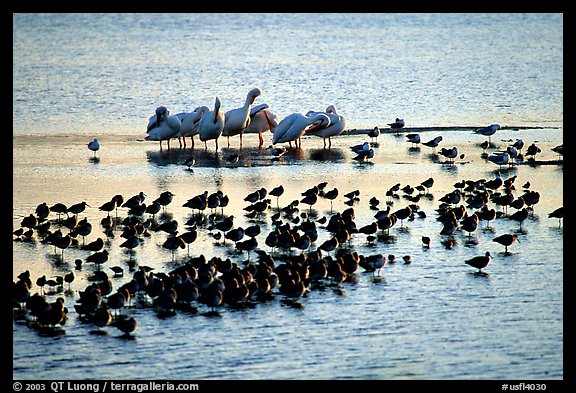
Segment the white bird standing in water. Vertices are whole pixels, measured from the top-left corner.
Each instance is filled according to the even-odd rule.
[[[88,145],[87,145],[90,150],[94,152],[94,157],[96,157],[96,153],[99,149],[100,148],[100,144],[97,138],[93,139],[95,140],[89,142]]]
[[[169,115],[169,112],[165,106],[161,106],[156,109],[156,114],[151,117],[148,124],[146,140],[159,141],[160,145],[160,150],[162,150],[162,141],[167,140],[168,149],[170,148],[169,143],[171,138],[175,138],[181,127],[181,121],[177,116]]]
[[[195,108],[193,112],[185,112],[179,113],[175,115],[179,118],[181,122],[181,126],[180,131],[175,135],[178,139],[182,138],[184,143],[184,147],[186,147],[186,137],[189,135],[192,143],[192,149],[194,146],[194,136],[198,134],[198,127],[200,120],[204,114],[210,110],[207,106],[201,106],[196,108]]]
[[[225,113],[225,118],[224,127],[222,132],[222,136],[226,136],[228,139],[228,148],[229,146],[229,136],[240,135],[240,147],[242,147],[242,134],[244,129],[249,126],[251,120],[250,113],[251,106],[256,98],[261,95],[261,90],[257,87],[250,90],[247,95],[244,105],[239,108],[233,109]]]
[[[292,113],[284,118],[273,130],[273,135],[272,144],[288,142],[296,141],[303,135],[305,131],[312,130],[312,131],[318,128],[330,123],[330,120],[327,115],[323,113],[319,113],[314,116],[309,117],[299,113]],[[310,125],[311,127],[307,129]],[[296,145],[298,147],[297,142]]]
[[[319,136],[324,138],[324,148],[326,148],[326,138],[328,138],[329,144],[329,149],[331,146],[331,137],[341,134],[346,126],[346,118],[343,116],[338,114],[334,105],[330,105],[326,108],[326,112],[319,112],[309,111],[305,116],[313,116],[319,113],[327,115],[330,120],[329,124],[318,127],[312,130],[306,130],[307,134]]]
[[[251,119],[249,124],[242,132],[242,134],[253,133],[259,133],[259,147],[261,147],[264,142],[262,134],[267,131],[271,131],[275,127],[278,125],[278,116],[270,110],[268,104],[264,103],[259,105],[251,107],[250,114]]]
[[[218,144],[217,140],[220,136],[224,127],[225,118],[224,115],[220,109],[222,104],[221,98],[217,96],[215,99],[214,111],[210,111],[205,113],[200,120],[198,127],[199,139],[205,143],[205,149],[207,148],[206,141],[209,140],[214,139],[215,141],[216,150],[218,150]]]

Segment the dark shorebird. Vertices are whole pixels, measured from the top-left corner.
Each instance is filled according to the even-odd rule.
[[[53,243],[52,244],[56,247],[62,250],[61,252],[62,260],[64,259],[64,250],[69,247],[72,243],[72,239],[69,234],[64,236],[55,238]]]
[[[114,272],[114,277],[122,277],[124,274],[124,268],[120,266],[113,266],[109,268]]]
[[[71,283],[75,280],[75,276],[73,272],[71,270],[70,272],[64,275],[64,283],[65,281],[68,285],[68,291],[71,291]]]
[[[493,239],[493,241],[505,246],[505,254],[508,254],[508,247],[512,245],[515,241],[518,241],[518,236],[515,234],[504,234]]]
[[[172,257],[172,261],[174,261],[175,251],[179,248],[185,249],[186,245],[185,241],[180,237],[179,237],[174,234],[172,234],[172,235],[168,237],[162,245],[162,247],[167,249],[171,251]]]
[[[455,146],[450,149],[444,148],[443,147],[440,151],[440,155],[441,155],[447,158],[449,163],[453,164],[454,163],[454,159],[456,158],[458,154],[458,150]]]
[[[67,206],[62,203],[58,202],[59,203],[56,203],[49,208],[51,212],[57,213],[58,220],[60,219],[60,215],[63,214],[67,214],[68,211]]]
[[[541,149],[533,143],[527,148],[526,155],[525,153],[526,157],[531,156],[533,161],[535,158],[536,154],[541,152]]]
[[[483,256],[477,256],[468,260],[465,261],[465,263],[473,267],[478,269],[478,273],[482,273],[482,269],[486,267],[490,264],[491,260],[491,256],[490,252],[487,251],[485,255]]]
[[[23,218],[23,219],[20,224],[21,226],[22,227],[32,229],[36,227],[38,223],[38,221],[36,217],[32,214],[31,214],[28,216]]]
[[[563,207],[559,207],[552,212],[548,214],[548,217],[551,218],[558,218],[559,222],[559,228],[561,225],[561,221],[563,217]]]
[[[441,142],[443,138],[442,136],[438,136],[433,139],[429,141],[421,143],[426,146],[431,147],[434,149],[434,153],[436,154],[436,149],[440,142]]]
[[[35,211],[38,221],[42,221],[45,220],[48,216],[50,212],[50,207],[45,203],[47,202],[43,202],[36,207]]]
[[[125,336],[130,336],[130,334],[136,331],[138,327],[137,319],[123,315],[119,315],[112,323],[112,327],[113,326],[117,328],[124,333]]]
[[[177,236],[180,238],[186,243],[187,249],[187,254],[189,257],[190,245],[190,244],[194,242],[197,238],[198,233],[196,229],[190,229],[192,230],[183,233]]]
[[[151,204],[147,205],[145,209],[145,213],[151,214],[153,217],[160,211],[162,207],[158,201],[153,201]]]
[[[560,145],[550,149],[552,150],[552,151],[558,154],[558,160],[559,160],[562,158],[559,156],[563,156],[563,144]]]
[[[135,235],[131,235],[133,236],[130,236],[122,243],[120,245],[121,248],[127,248],[129,251],[129,255],[131,261],[132,259],[133,249],[140,245],[140,241],[138,237]]]
[[[309,193],[301,200],[299,201],[306,204],[310,206],[310,212],[312,211],[312,207],[315,203],[316,204],[318,198],[317,194],[313,193]]]
[[[328,191],[323,194],[324,198],[329,199],[331,204],[331,208],[330,212],[332,212],[333,208],[333,202],[337,197],[339,193],[338,189],[336,188],[333,189]]]
[[[426,193],[429,194],[429,189],[433,186],[434,182],[434,179],[431,177],[420,183],[420,184],[425,187],[427,191]]]
[[[523,208],[521,209],[509,216],[509,218],[515,221],[519,222],[519,229],[522,229],[522,224],[524,220],[528,217],[529,213],[527,208]]]
[[[193,157],[195,156],[191,156],[185,160],[183,164],[183,165],[187,166],[187,170],[192,171],[193,173],[193,171],[191,167],[195,165],[196,163],[196,159]]]
[[[422,238],[421,238],[423,246],[427,248],[431,248],[430,247],[431,240],[430,237],[426,236],[422,236]]]
[[[100,148],[100,144],[97,138],[95,138],[87,144],[88,149],[92,151],[94,155],[94,159],[96,157],[96,153]]]
[[[112,211],[117,207],[116,200],[113,199],[109,201],[102,204],[99,208],[100,211],[106,211],[108,214],[109,215],[111,211]]]
[[[158,203],[165,209],[167,205],[171,203],[173,199],[174,195],[172,192],[168,191],[164,191],[153,201]]]
[[[286,147],[282,146],[277,148],[272,145],[271,145],[267,148],[273,156],[277,159],[283,156],[287,151]]]
[[[410,206],[407,206],[398,210],[393,213],[396,217],[398,219],[401,221],[401,226],[403,226],[403,220],[407,219],[408,218],[412,215],[412,210]]]
[[[81,202],[68,207],[68,212],[76,215],[80,213],[84,212],[86,207],[91,207],[84,201]]]
[[[365,270],[369,272],[375,273],[375,271],[378,271],[378,275],[380,275],[380,271],[386,264],[386,257],[382,254],[374,254],[361,259],[359,262],[359,266]]]
[[[100,265],[108,261],[109,257],[109,253],[107,249],[102,251],[96,252],[87,257],[86,262],[91,262],[97,264],[98,268],[99,271],[100,269]]]
[[[233,226],[234,215],[231,215],[216,223],[213,228],[218,230],[222,232],[222,234],[231,230]],[[223,240],[224,243],[226,238],[226,237],[224,235]]]
[[[371,143],[375,138],[377,142],[377,140],[380,135],[380,130],[378,126],[375,126],[373,129],[369,130],[368,135],[371,139]]]
[[[237,227],[239,228],[232,229],[224,234],[225,238],[232,241],[236,244],[244,237],[244,229],[241,227]]]
[[[334,236],[322,243],[318,248],[324,251],[328,252],[332,251],[340,245],[337,238]]]
[[[411,142],[411,147],[415,147],[414,146],[415,143],[417,145],[421,143],[421,138],[419,134],[416,133],[406,134],[407,142]]]
[[[143,203],[146,197],[146,193],[145,195],[144,192],[138,192],[140,193],[131,197],[123,203],[122,202],[121,207],[124,207],[130,209],[137,207]]]

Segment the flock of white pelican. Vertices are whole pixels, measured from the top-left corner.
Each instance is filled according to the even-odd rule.
[[[205,143],[209,140],[214,140],[216,150],[218,150],[218,138],[225,135],[228,139],[228,146],[230,146],[229,137],[239,135],[241,148],[243,134],[258,133],[261,147],[264,143],[263,133],[269,131],[273,133],[271,144],[295,142],[296,146],[301,145],[301,137],[305,134],[315,135],[324,138],[324,148],[328,138],[328,146],[331,147],[331,138],[340,134],[346,128],[346,118],[338,114],[334,105],[329,105],[325,112],[309,111],[305,114],[294,112],[278,122],[278,116],[270,109],[268,104],[254,105],[254,100],[262,94],[260,89],[256,87],[249,91],[242,107],[232,109],[224,113],[221,109],[222,101],[219,96],[215,96],[214,109],[210,110],[207,106],[199,106],[191,112],[183,112],[171,115],[167,108],[163,106],[158,107],[155,112],[149,119],[146,140],[159,141],[162,150],[162,141],[166,141],[169,149],[171,139],[176,138],[186,147],[186,136],[190,138],[194,148],[194,136],[198,134],[200,141]]]

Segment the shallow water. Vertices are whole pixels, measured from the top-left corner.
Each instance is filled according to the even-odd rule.
[[[357,233],[350,244],[357,252],[411,255],[415,261],[409,266],[399,262],[385,267],[378,278],[360,268],[353,281],[336,286],[328,282],[321,288],[312,288],[293,308],[279,293],[269,302],[254,303],[244,310],[221,306],[218,318],[201,315],[209,309],[198,303],[198,315],[179,311],[176,316],[161,318],[153,309],[137,307],[123,311],[138,318],[140,326],[133,340],[122,340],[118,329],[107,326],[105,335],[90,334],[94,326],[80,322],[72,306],[96,267],[86,263],[72,284],[72,294],[53,294],[48,297],[64,296],[70,312],[63,336],[46,337],[15,320],[13,373],[15,379],[43,378],[243,379],[563,379],[563,229],[547,214],[563,204],[563,171],[561,165],[520,166],[502,172],[504,178],[517,175],[515,195],[520,195],[525,181],[541,194],[541,201],[519,231],[518,223],[502,217],[469,236],[463,232],[456,233],[457,246],[448,251],[442,244],[441,225],[435,218],[439,200],[458,180],[494,177],[495,165],[481,158],[480,137],[467,132],[444,133],[444,144],[457,146],[466,157],[452,165],[442,164],[427,146],[415,151],[402,135],[381,135],[373,162],[359,164],[354,159],[348,147],[367,140],[361,135],[336,137],[331,150],[323,150],[321,138],[306,137],[301,152],[291,151],[279,162],[256,147],[257,137],[246,138],[244,149],[224,148],[216,155],[212,149],[194,149],[201,164],[189,171],[180,163],[193,152],[176,148],[160,153],[157,144],[112,135],[95,162],[81,135],[68,136],[65,144],[55,144],[53,138],[14,137],[14,227],[41,202],[73,204],[85,200],[91,207],[81,214],[95,225],[86,242],[104,235],[98,221],[106,214],[96,208],[119,192],[126,198],[143,190],[149,202],[166,189],[176,194],[161,221],[173,218],[182,224],[193,212],[181,205],[206,189],[211,193],[220,189],[232,199],[224,214],[236,216],[235,226],[253,224],[244,215],[244,196],[262,186],[270,190],[281,183],[287,191],[278,201],[281,207],[301,197],[300,193],[321,181],[328,181],[327,190],[337,186],[341,194],[334,202],[334,212],[346,209],[344,193],[360,189],[360,201],[354,205],[357,227],[371,223],[376,211],[369,208],[368,199],[374,195],[385,204],[384,192],[396,183],[416,185],[429,177],[436,179],[429,198],[421,198],[418,204],[428,217],[399,223],[391,230],[391,238],[367,247],[365,236]],[[84,259],[91,253],[72,246],[65,251],[63,264],[52,247],[38,242],[13,242],[14,277],[27,268],[33,277],[62,275],[74,268],[74,259]],[[147,265],[164,272],[189,259],[186,250],[178,250],[173,263],[171,253],[160,246],[168,235],[154,231],[133,253],[137,265]],[[493,141],[499,146],[520,135],[527,141],[537,140],[543,151],[539,160],[555,160],[557,155],[549,150],[562,140],[562,133],[549,130],[501,131]],[[228,256],[242,264],[248,256],[216,243],[204,228],[190,248],[190,256]],[[119,236],[105,245],[112,255],[104,268],[118,264],[128,270],[129,254],[119,247]],[[462,261],[488,251],[495,257],[483,277]],[[520,242],[511,246],[509,256],[491,239],[503,233],[518,233]],[[257,237],[261,249],[272,252],[262,241],[270,229],[276,202],[272,197],[272,207],[261,220],[263,233]],[[330,201],[322,199],[312,208],[312,219],[330,215]],[[228,154],[241,152],[237,168],[221,163]],[[404,197],[394,200],[393,211],[410,203]],[[124,278],[113,278],[115,289],[132,277],[128,272]],[[431,249],[422,248],[420,237],[431,236]],[[321,228],[314,248],[329,237]],[[123,218],[127,209],[121,208],[118,213]]]
[[[49,294],[50,301],[62,295],[70,315],[61,335],[44,335],[16,317],[13,323],[13,379],[563,379],[563,226],[547,215],[563,204],[563,167],[550,149],[563,143],[563,14],[151,14],[13,14],[13,229],[42,202],[72,204],[85,201],[90,205],[82,215],[94,224],[86,243],[104,235],[98,221],[106,215],[97,208],[117,194],[129,197],[143,191],[148,203],[167,189],[176,195],[159,221],[176,219],[181,226],[193,213],[182,205],[196,194],[220,190],[232,200],[223,213],[235,216],[235,226],[254,224],[244,214],[244,196],[257,189],[283,185],[286,191],[261,218],[260,248],[271,251],[264,243],[275,208],[300,198],[303,191],[323,181],[340,192],[332,211],[345,210],[345,193],[360,189],[360,201],[354,205],[357,227],[372,223],[375,212],[367,201],[374,196],[385,206],[387,189],[397,183],[415,186],[430,177],[436,179],[429,198],[423,196],[417,204],[427,216],[393,226],[388,237],[368,246],[364,235],[354,235],[350,247],[362,254],[412,255],[413,264],[390,264],[376,277],[359,269],[352,281],[312,288],[294,304],[277,292],[271,301],[251,304],[245,308],[218,307],[219,316],[204,315],[209,308],[197,303],[198,313],[184,312],[161,318],[153,308],[133,307],[122,311],[139,319],[139,328],[132,339],[123,339],[111,325],[94,335],[95,327],[80,321],[73,305],[96,268],[86,262],[67,292]],[[224,111],[241,105],[249,88],[259,86],[263,93],[255,103],[267,102],[280,119],[293,112],[320,110],[333,103],[348,120],[347,129],[384,128],[397,117],[405,118],[407,127],[508,125],[521,128],[498,131],[492,139],[499,149],[518,137],[543,149],[536,158],[548,165],[521,165],[501,171],[504,178],[516,177],[514,194],[519,196],[526,181],[542,196],[533,213],[521,226],[503,217],[471,234],[456,232],[454,249],[445,249],[436,215],[439,199],[461,180],[493,179],[496,166],[482,158],[482,137],[467,131],[422,132],[423,141],[443,134],[442,147],[456,146],[465,157],[448,166],[426,146],[412,150],[403,133],[380,135],[373,159],[363,164],[355,161],[349,147],[369,140],[363,135],[341,135],[326,151],[320,138],[304,137],[302,150],[292,149],[279,161],[257,147],[257,136],[248,134],[240,151],[235,137],[229,149],[222,138],[218,154],[197,141],[196,148],[178,149],[176,140],[160,153],[157,143],[143,141],[145,127],[156,106],[166,105],[173,114],[213,103],[215,94],[222,98]],[[61,255],[35,238],[32,242],[13,241],[13,278],[26,269],[33,277],[62,275],[74,269],[74,259],[85,260],[90,253],[73,245]],[[178,250],[174,257],[161,246],[167,234],[153,231],[131,256],[120,247],[119,230],[107,244],[111,259],[103,267],[119,265],[127,271],[124,278],[112,278],[115,289],[131,278],[128,268],[132,262],[165,272],[188,259],[187,250]],[[190,256],[228,256],[241,265],[248,257],[227,246],[218,245],[204,228],[190,248]],[[490,251],[494,257],[482,276],[463,261]],[[331,216],[330,202],[322,198],[310,209],[299,207],[313,219]],[[492,238],[505,233],[519,234],[508,255]],[[95,159],[85,144],[97,136],[102,146]],[[198,162],[191,172],[181,163],[193,153]],[[393,211],[410,203],[405,197],[393,199]],[[327,231],[321,228],[314,248],[330,237]],[[240,153],[238,165],[226,164],[227,155]],[[422,248],[421,236],[432,237],[431,249]]]

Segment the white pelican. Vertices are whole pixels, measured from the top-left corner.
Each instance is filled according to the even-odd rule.
[[[96,151],[98,151],[100,147],[100,145],[98,139],[95,138],[94,140],[88,143],[88,145],[87,145],[90,150],[94,152],[94,158],[96,155]]]
[[[169,143],[170,139],[176,136],[176,134],[180,131],[181,123],[180,119],[176,116],[170,116],[166,107],[161,106],[156,109],[156,114],[150,118],[147,129],[147,135],[144,140],[160,141],[160,148],[162,151],[162,141],[167,140],[168,148],[170,148]]]
[[[216,150],[218,150],[218,145],[217,140],[220,136],[224,127],[225,118],[224,115],[220,109],[222,104],[221,99],[217,96],[215,99],[214,111],[205,112],[200,121],[198,127],[198,131],[199,137],[201,141],[205,142],[205,148],[207,148],[206,141],[214,138],[215,142]]]
[[[326,137],[329,141],[329,149],[331,146],[331,137],[339,135],[344,129],[346,125],[346,118],[343,116],[337,114],[336,109],[334,105],[329,105],[326,110],[324,114],[328,116],[330,120],[330,123],[320,128],[316,128],[313,130],[306,130],[306,133],[309,134],[319,136],[324,138],[324,149],[326,146]],[[322,112],[318,112],[310,111],[305,115],[312,116],[318,113],[324,113]]]
[[[206,106],[201,106],[196,108],[195,108],[193,112],[185,112],[179,113],[175,115],[179,118],[181,122],[181,126],[180,130],[177,134],[178,139],[182,138],[184,142],[184,147],[186,147],[186,141],[185,137],[189,135],[192,142],[192,147],[194,147],[194,141],[193,137],[198,134],[198,128],[199,122],[204,113],[208,112],[209,108]]]
[[[228,137],[228,147],[229,145],[229,137],[240,134],[240,146],[242,146],[242,132],[250,123],[250,112],[251,106],[256,98],[262,94],[259,88],[253,88],[248,93],[244,105],[240,108],[233,109],[225,113],[225,117],[224,128],[221,135]]]
[[[256,106],[252,106],[250,112],[250,117],[251,119],[249,124],[242,132],[242,134],[253,133],[259,133],[259,147],[263,146],[263,140],[262,133],[271,130],[278,125],[278,116],[270,110],[268,104],[264,103]]]
[[[290,142],[295,141],[302,136],[307,129],[308,126],[313,125],[307,130],[313,130],[317,128],[322,127],[330,123],[330,120],[326,114],[322,113],[317,113],[316,115],[309,117],[299,113],[292,113],[284,118],[273,130],[273,137],[272,144]],[[297,142],[296,145],[298,147]]]

